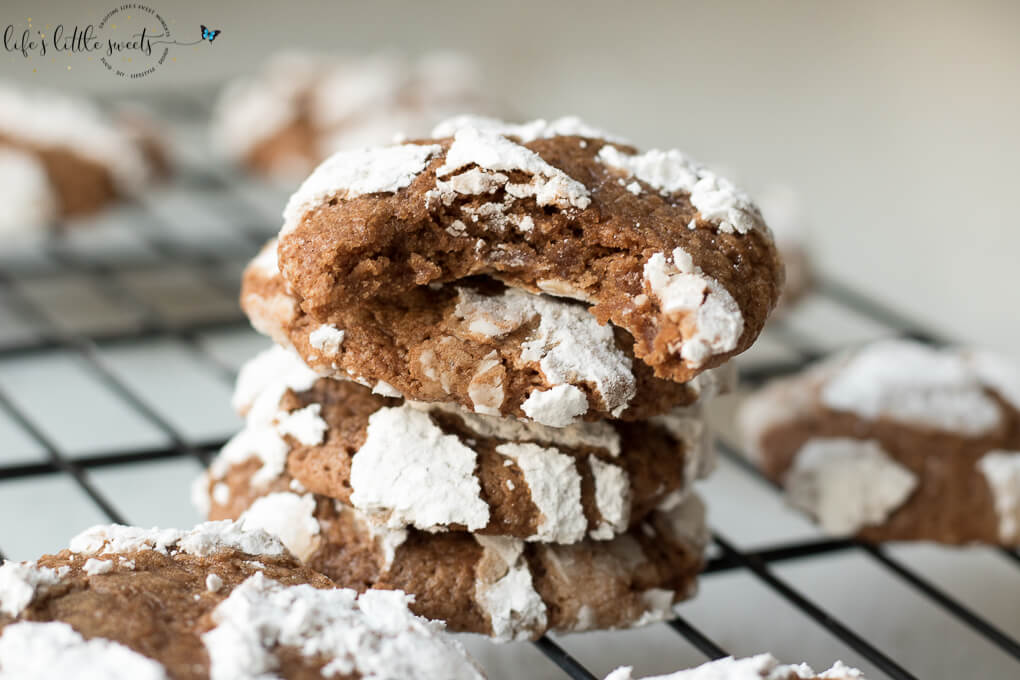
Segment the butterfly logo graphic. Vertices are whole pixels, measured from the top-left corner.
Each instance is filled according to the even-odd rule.
[[[205,25],[201,25],[201,29],[202,39],[207,40],[211,43],[223,31],[219,30],[209,29]]]

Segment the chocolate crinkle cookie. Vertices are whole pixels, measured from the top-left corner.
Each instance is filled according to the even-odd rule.
[[[794,376],[777,380],[747,399],[739,415],[749,454],[768,477],[785,487],[790,501],[813,516],[828,533],[857,536],[867,541],[926,540],[952,544],[979,542],[1014,547],[1020,545],[1020,369],[1008,360],[987,352],[954,348],[940,349],[905,340],[884,340],[826,360]]]
[[[525,421],[476,414],[454,405],[412,402],[381,396],[354,382],[319,377],[290,352],[278,346],[259,355],[242,369],[234,405],[246,416],[246,426],[224,448],[198,486],[197,499],[211,494],[224,507],[239,493],[227,481],[233,465],[257,471],[246,483],[264,491],[283,469],[303,488],[348,504],[390,528],[414,527],[427,531],[465,531],[545,542],[574,543],[586,538],[608,539],[629,529],[669,497],[688,493],[694,482],[710,471],[714,456],[706,427],[697,408],[681,409],[645,422],[580,422],[560,429]]]
[[[117,200],[137,195],[160,173],[160,162],[153,156],[159,137],[149,133],[144,141],[133,127],[107,116],[89,101],[52,92],[23,89],[7,83],[0,83],[0,194],[6,207],[0,216],[0,233],[17,234],[46,227],[61,218],[82,216],[94,213]]]
[[[439,625],[414,616],[408,609],[409,597],[398,591],[356,591],[336,588],[329,578],[300,565],[278,540],[261,530],[225,521],[205,523],[189,531],[148,529],[113,525],[95,527],[72,539],[68,549],[32,562],[6,562],[0,569],[0,679],[193,680],[285,678],[289,680],[383,678],[481,679],[482,675],[457,643],[444,636]]]
[[[579,302],[508,287],[496,281],[477,278],[454,285],[415,288],[400,297],[398,304],[374,306],[362,313],[349,311],[344,329],[320,323],[304,311],[278,270],[275,239],[248,265],[242,279],[241,303],[254,327],[280,345],[296,350],[307,365],[322,375],[355,380],[382,394],[429,402],[457,404],[484,415],[510,415],[559,428],[580,419],[612,418],[632,421],[647,419],[727,390],[734,379],[730,364],[707,370],[684,384],[656,377],[652,368],[634,357],[632,337],[621,329],[603,325]]]
[[[498,641],[536,638],[548,631],[570,632],[641,626],[671,617],[673,605],[694,595],[707,539],[703,504],[695,494],[670,496],[631,530],[604,542],[588,538],[572,544],[540,543],[515,538],[458,532],[433,533],[411,528],[390,528],[340,501],[307,492],[284,472],[261,486],[253,483],[258,467],[242,463],[227,470],[223,479],[230,493],[218,498],[214,492],[206,502],[211,517],[239,517],[246,526],[259,526],[277,535],[309,566],[329,576],[340,585],[356,589],[397,589],[414,596],[411,610],[425,618],[443,620],[451,631],[485,634]]]
[[[865,680],[862,672],[837,661],[831,668],[818,673],[804,663],[792,665],[782,664],[770,654],[760,654],[755,656],[739,659],[728,657],[709,662],[697,667],[659,676],[642,678],[639,680]],[[622,667],[609,674],[604,680],[636,680],[630,667]]]
[[[475,276],[498,281],[508,287],[577,301],[602,324],[609,324],[602,346],[626,360],[629,351],[659,377],[681,383],[743,351],[754,341],[779,297],[784,272],[769,231],[752,201],[732,184],[676,151],[640,151],[573,118],[517,125],[464,116],[439,125],[431,139],[335,154],[315,170],[288,202],[278,243],[279,269],[290,293],[314,323],[343,335],[386,308],[405,308],[414,291],[460,285]],[[537,328],[536,351],[541,351],[543,314],[523,298],[478,300],[451,289],[446,298],[461,300],[464,318],[479,317],[474,331],[483,338]],[[513,311],[504,327],[485,322],[488,307],[508,304]],[[577,343],[584,328],[566,305],[558,329],[568,328]],[[578,395],[571,394],[577,411],[586,412]],[[620,345],[610,328],[626,332]],[[604,403],[611,414],[622,402]],[[618,396],[599,389],[600,400]],[[624,409],[633,390],[622,391]],[[386,344],[387,337],[373,337],[371,343]],[[495,389],[498,374],[486,383]]]

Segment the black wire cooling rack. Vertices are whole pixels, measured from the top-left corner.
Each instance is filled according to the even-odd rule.
[[[166,444],[96,452],[87,456],[69,456],[36,415],[27,411],[0,381],[0,414],[16,424],[45,454],[41,460],[0,465],[0,496],[4,482],[58,476],[70,479],[109,522],[132,522],[92,480],[89,473],[142,462],[189,458],[204,466],[223,443],[223,437],[200,441],[186,432],[151,399],[140,395],[137,386],[111,367],[105,357],[107,350],[149,341],[172,340],[226,382],[233,380],[237,364],[212,351],[204,340],[207,333],[249,328],[235,303],[240,269],[279,225],[271,212],[257,205],[274,203],[223,169],[201,163],[202,145],[197,143],[194,162],[183,162],[174,181],[175,195],[189,201],[198,193],[228,212],[233,231],[196,237],[195,224],[181,225],[174,221],[199,218],[207,206],[176,219],[172,211],[142,202],[129,207],[131,232],[145,257],[117,256],[78,247],[71,237],[52,237],[32,249],[32,258],[6,256],[0,249],[0,321],[13,319],[34,329],[30,335],[0,332],[0,363],[42,359],[55,354],[76,356],[93,377],[159,432]],[[1013,636],[892,554],[889,548],[840,539],[812,538],[747,550],[714,532],[712,555],[704,577],[741,570],[891,678],[906,680],[916,677],[864,632],[839,619],[776,569],[780,564],[837,553],[858,552],[1017,662],[1020,661],[1020,644]],[[41,302],[33,287],[57,278],[82,282],[108,306],[131,320],[117,328],[90,328],[87,321],[69,325]],[[905,317],[841,284],[822,280],[815,293],[830,304],[900,334],[933,344],[942,340]],[[765,334],[787,350],[783,359],[755,363],[741,372],[744,383],[752,384],[799,369],[825,352],[795,327],[779,318]],[[170,271],[170,279],[187,284],[180,308],[152,302],[144,289],[130,283],[136,274],[157,278]],[[546,636],[533,644],[568,677],[589,680],[597,676],[553,639]],[[709,659],[726,656],[728,651],[684,617],[667,622],[670,627]],[[751,474],[760,476],[732,445],[720,444],[723,456]],[[16,517],[0,517],[0,555],[3,559],[4,533]],[[1014,551],[1000,550],[998,555],[1020,570],[1020,558]],[[952,653],[933,642],[931,654]],[[82,229],[75,238],[87,243],[88,233]],[[209,299],[219,300],[210,313]]]

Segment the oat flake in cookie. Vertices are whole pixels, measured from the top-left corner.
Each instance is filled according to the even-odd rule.
[[[305,312],[285,284],[277,266],[275,240],[250,263],[243,276],[241,304],[255,327],[281,345],[294,348],[308,365],[320,374],[357,380],[383,393],[421,401],[457,404],[484,415],[510,415],[561,428],[581,419],[610,418],[636,421],[664,413],[727,388],[733,374],[729,366],[712,369],[683,384],[654,377],[653,369],[633,357],[633,339],[621,329],[599,324],[582,303],[479,280],[436,287],[415,287],[386,306],[372,307],[363,313],[348,311],[344,327],[320,323]]]
[[[73,539],[68,550],[33,561],[0,565],[0,678],[153,680],[365,678],[481,679],[481,674],[456,643],[442,636],[441,626],[410,614],[407,596],[397,591],[369,591],[360,595],[349,589],[337,589],[327,577],[299,565],[278,540],[258,529],[244,529],[232,522],[211,522],[187,531],[97,526]]]
[[[814,516],[825,530],[836,535],[855,535],[865,540],[928,540],[952,544],[975,542],[1020,546],[1020,370],[1015,364],[988,353],[960,349],[938,349],[905,340],[886,340],[821,362],[796,376],[777,380],[747,399],[738,415],[749,453],[765,474],[785,487],[791,502]]]
[[[415,597],[410,608],[420,616],[445,622],[451,631],[482,633],[500,641],[535,638],[547,631],[564,632],[632,627],[668,619],[675,603],[693,596],[707,538],[703,505],[696,495],[672,496],[633,529],[606,542],[589,539],[570,545],[535,543],[507,537],[478,535],[461,532],[431,533],[413,529],[388,529],[339,501],[291,489],[294,483],[285,473],[261,489],[251,486],[252,466],[239,465],[225,475],[231,490],[229,507],[220,505],[214,497],[209,500],[211,517],[240,517],[245,526],[266,528],[302,554],[305,564],[331,577],[339,585],[360,590],[368,588],[399,589]]]
[[[685,494],[711,467],[711,445],[700,412],[685,408],[647,422],[582,422],[558,429],[520,420],[474,414],[454,405],[411,402],[381,396],[356,383],[317,377],[292,353],[277,346],[253,359],[241,371],[234,403],[246,416],[246,427],[227,444],[198,485],[196,498],[212,496],[219,505],[240,513],[247,491],[235,488],[237,467],[252,473],[244,484],[265,492],[284,469],[302,489],[343,501],[392,529],[412,527],[428,531],[464,531],[543,542],[576,543],[587,537],[604,540],[628,530],[668,497]],[[295,552],[301,556],[315,547],[310,543]]]
[[[864,680],[862,672],[837,661],[830,669],[817,673],[807,664],[786,665],[781,663],[770,654],[760,654],[755,656],[739,659],[728,657],[709,662],[695,668],[679,671],[666,675],[640,678],[640,680]],[[609,674],[604,680],[635,680],[631,667],[622,667]]]
[[[411,292],[424,287],[459,285],[465,278],[483,276],[516,288],[582,301],[594,317],[630,334],[635,357],[652,367],[658,377],[682,382],[746,349],[755,340],[778,297],[784,275],[771,236],[756,206],[729,182],[675,151],[638,151],[572,119],[511,125],[488,119],[460,118],[439,126],[430,140],[336,154],[320,165],[288,202],[278,245],[280,271],[304,312],[319,324],[349,332],[352,309],[363,315],[400,303]]]

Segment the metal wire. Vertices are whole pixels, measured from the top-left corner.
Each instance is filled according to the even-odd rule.
[[[197,358],[226,379],[232,379],[235,371],[210,352],[200,339],[203,332],[245,328],[248,322],[239,313],[228,319],[174,322],[135,294],[117,275],[137,266],[128,262],[123,267],[96,263],[51,244],[46,253],[66,272],[86,277],[111,300],[135,313],[143,322],[135,329],[83,333],[62,329],[22,288],[21,282],[48,276],[48,272],[12,272],[0,268],[0,294],[22,314],[42,329],[41,337],[0,346],[0,360],[37,357],[56,350],[69,351],[80,357],[93,375],[168,439],[168,446],[105,453],[71,461],[50,438],[0,387],[0,408],[46,451],[47,461],[0,466],[0,481],[64,474],[71,478],[111,522],[127,523],[130,519],[118,513],[113,502],[90,482],[85,470],[179,457],[194,457],[205,464],[224,441],[191,442],[157,409],[106,366],[99,348],[162,338],[178,340]],[[863,635],[838,619],[773,571],[774,564],[852,550],[869,557],[918,593],[1014,658],[1020,660],[1020,642],[878,547],[846,539],[811,539],[744,552],[722,536],[713,536],[719,555],[708,563],[705,575],[740,570],[748,573],[892,678],[909,679],[915,676]],[[236,289],[214,274],[251,256],[275,226],[253,227],[259,221],[238,197],[244,238],[251,247],[250,253],[231,250],[197,255],[165,238],[140,230],[140,235],[160,259],[156,266],[173,267],[183,262],[195,267],[203,281],[235,296]],[[836,304],[906,335],[928,342],[939,342],[943,339],[868,297],[841,284],[826,280],[820,283],[820,293]],[[799,356],[795,360],[747,372],[752,383],[800,369],[822,353],[781,322],[772,329]],[[551,639],[545,636],[533,644],[569,678],[591,680],[596,676]],[[678,617],[667,624],[708,658],[724,657],[728,652],[687,619]],[[196,170],[190,181],[225,192],[231,188],[220,176]],[[764,481],[768,481],[733,448],[722,446],[724,455]],[[1003,549],[1001,553],[1020,568],[1017,552]]]

